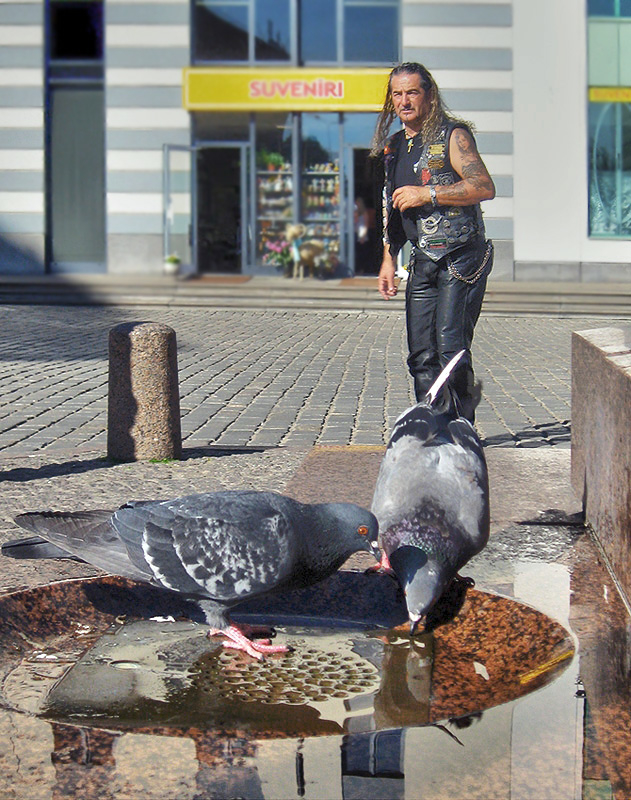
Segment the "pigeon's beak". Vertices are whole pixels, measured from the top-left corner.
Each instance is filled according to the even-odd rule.
[[[381,551],[379,545],[377,541],[370,541],[370,550],[371,554],[375,557],[377,561],[381,561]]]
[[[423,616],[414,619],[410,618],[410,637],[415,635],[419,625],[423,620]]]

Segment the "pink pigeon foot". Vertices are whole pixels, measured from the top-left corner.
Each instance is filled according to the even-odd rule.
[[[223,647],[231,649],[242,650],[251,656],[261,660],[267,655],[273,654],[290,652],[290,648],[284,645],[271,645],[268,640],[251,641],[240,628],[235,625],[231,625],[225,630],[210,628],[207,635],[210,637],[220,635],[225,636],[228,640],[223,642]]]
[[[239,630],[246,636],[251,639],[265,639],[268,644],[269,640],[275,637],[276,633],[273,627],[264,625],[253,625],[246,623],[239,623]]]

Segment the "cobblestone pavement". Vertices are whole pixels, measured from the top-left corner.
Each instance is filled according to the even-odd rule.
[[[123,321],[161,321],[173,327],[177,334],[183,442],[187,448],[217,445],[225,447],[341,445],[382,445],[397,415],[414,401],[405,363],[404,323],[398,309],[394,313],[192,309],[7,306],[0,308],[4,322],[0,334],[0,455],[7,457],[39,453],[51,456],[83,449],[106,451],[108,330]],[[570,446],[570,332],[616,324],[596,319],[486,316],[479,321],[473,346],[477,375],[483,382],[483,400],[478,410],[478,427],[488,446]]]

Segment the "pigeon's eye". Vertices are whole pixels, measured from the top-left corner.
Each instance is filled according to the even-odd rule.
[[[357,530],[358,534],[364,536],[368,534],[369,530],[367,526],[363,525],[360,525]]]

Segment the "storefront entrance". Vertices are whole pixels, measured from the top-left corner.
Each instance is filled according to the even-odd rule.
[[[292,274],[296,252],[300,253],[305,275],[320,278],[340,278],[355,274],[376,275],[381,261],[380,202],[375,181],[375,162],[367,147],[375,125],[373,114],[297,113],[285,112],[253,115],[198,115],[195,130],[205,138],[190,148],[175,146],[165,149],[165,255],[176,252],[196,274],[216,273],[283,276]]]
[[[352,180],[354,203],[353,207],[352,244],[349,240],[349,265],[354,275],[376,275],[380,268],[382,257],[382,248],[380,244],[382,238],[381,195],[382,177],[379,173],[381,168],[378,160],[370,158],[368,148],[352,148],[351,155]]]
[[[242,273],[247,271],[249,246],[248,223],[249,148],[246,144],[215,142],[200,144],[194,147],[166,146],[164,156],[164,255],[176,254],[186,266],[185,270],[200,274],[217,273]]]
[[[247,183],[247,170],[246,147],[202,146],[196,149],[195,158],[197,222],[196,231],[196,264],[198,273],[239,273],[244,271],[244,256],[247,249],[244,235],[246,231],[244,223],[247,218],[247,207],[243,190]]]

